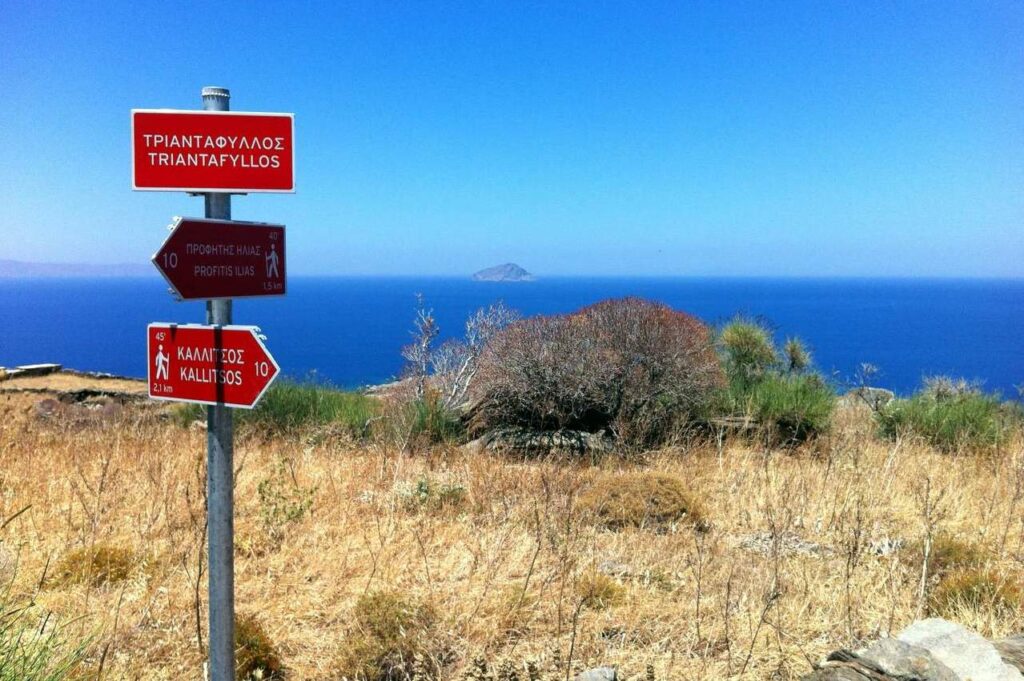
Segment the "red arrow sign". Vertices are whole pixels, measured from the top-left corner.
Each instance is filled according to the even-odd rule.
[[[224,405],[252,409],[281,369],[261,341],[256,326],[238,326],[179,325],[163,323],[155,323],[148,326],[147,356],[149,396],[155,399]]]
[[[284,295],[286,291],[285,262],[285,231],[283,226],[207,219],[176,218],[172,226],[173,231],[151,260],[170,285],[178,298],[183,300]]]
[[[206,192],[294,192],[294,116],[290,114],[172,110],[132,110],[132,189],[139,190]]]

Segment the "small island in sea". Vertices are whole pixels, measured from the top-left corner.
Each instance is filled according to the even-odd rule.
[[[472,275],[472,280],[476,281],[495,282],[523,282],[534,281],[535,277],[519,265],[512,263],[506,263],[481,270]]]

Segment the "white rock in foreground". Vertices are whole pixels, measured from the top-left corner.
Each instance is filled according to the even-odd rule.
[[[1024,681],[1024,677],[1018,670],[1004,663],[993,644],[979,634],[954,623],[938,618],[931,618],[913,623],[897,636],[899,640],[928,650],[935,658],[943,663],[958,675],[962,681]]]

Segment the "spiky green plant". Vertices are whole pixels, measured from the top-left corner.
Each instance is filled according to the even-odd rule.
[[[79,671],[87,650],[92,642],[91,638],[75,640],[47,613],[43,613],[30,603],[16,602],[11,595],[8,587],[0,591],[0,681],[61,681],[74,678]]]
[[[784,356],[787,370],[791,373],[799,373],[808,369],[812,366],[813,362],[811,354],[802,340],[797,337],[791,337],[786,340],[783,349]]]
[[[746,390],[759,381],[777,364],[778,359],[771,332],[760,322],[738,316],[720,329],[718,340],[719,349],[730,385],[736,390]]]
[[[773,442],[793,444],[805,441],[828,430],[836,402],[836,395],[833,389],[816,374],[799,374],[795,375],[769,375],[753,387],[750,397],[750,411]]]

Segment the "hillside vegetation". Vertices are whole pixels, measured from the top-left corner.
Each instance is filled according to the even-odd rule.
[[[240,678],[335,679],[565,678],[594,665],[617,665],[624,679],[798,679],[829,650],[858,645],[928,614],[943,615],[993,638],[1024,630],[1021,582],[1024,557],[1024,444],[1016,410],[990,396],[994,410],[970,407],[935,385],[874,410],[863,400],[837,395],[815,372],[803,344],[776,346],[760,325],[741,319],[716,331],[664,309],[637,304],[628,313],[661,317],[692,343],[681,368],[701,393],[662,420],[658,371],[640,372],[628,358],[659,357],[663,338],[648,324],[643,337],[609,334],[600,341],[612,371],[601,389],[620,381],[624,394],[658,399],[618,402],[619,410],[583,410],[611,432],[613,446],[599,457],[498,455],[464,444],[486,412],[501,428],[506,411],[478,412],[480,396],[435,373],[374,399],[311,385],[281,384],[238,427],[236,445],[236,589]],[[142,403],[97,419],[38,409],[39,394],[0,392],[0,679],[200,679],[206,643],[205,433],[190,410]],[[565,329],[520,325],[512,318],[485,334],[487,354],[449,348],[448,366],[506,385],[491,373],[503,334],[566,334]],[[623,312],[600,309],[549,324],[590,325]],[[10,659],[37,665],[32,672],[12,672]],[[529,343],[521,343],[521,365],[534,366]],[[529,411],[508,413],[531,426]]]

